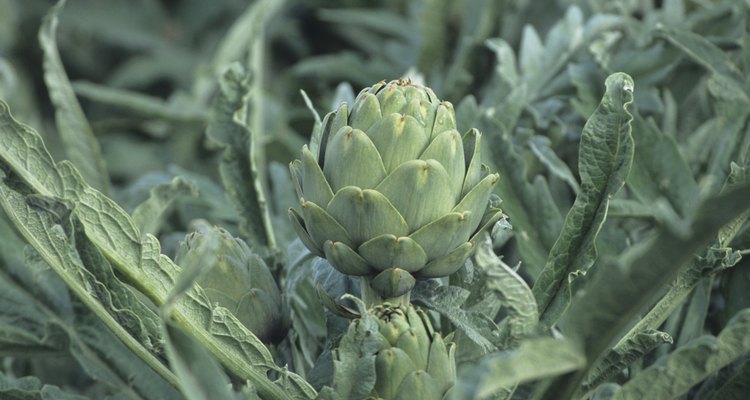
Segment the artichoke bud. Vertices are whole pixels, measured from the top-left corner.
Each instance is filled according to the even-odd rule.
[[[195,281],[203,290],[211,304],[227,308],[252,332],[265,343],[274,343],[283,339],[286,329],[283,317],[281,296],[276,283],[264,261],[242,240],[234,237],[226,229],[198,222],[195,231],[187,235],[185,241],[181,242],[175,261],[179,264],[186,258],[196,256],[193,252],[200,248],[199,242],[215,237],[219,244],[213,264],[204,266],[205,270]]]
[[[371,396],[385,400],[400,399],[411,399],[440,400],[454,384],[456,375],[455,360],[455,344],[446,343],[440,334],[434,331],[425,313],[410,304],[406,306],[394,306],[390,304],[382,304],[370,308],[362,318],[373,318],[377,325],[377,335],[382,337],[382,344],[375,354],[375,384]],[[346,335],[354,339],[358,333],[361,319],[351,322]],[[357,357],[367,357],[369,354],[358,354]]]
[[[361,91],[351,106],[344,104],[324,118],[320,131],[311,142],[310,148],[304,147],[299,161],[293,162],[290,167],[300,201],[301,211],[290,209],[289,215],[296,232],[313,254],[324,257],[340,272],[373,280],[384,271],[397,269],[416,278],[444,277],[461,268],[473,250],[472,241],[490,228],[501,216],[500,210],[488,207],[490,197],[498,179],[498,174],[490,174],[481,161],[480,133],[473,129],[462,135],[457,130],[455,111],[451,103],[440,100],[431,89],[404,80],[378,83]],[[404,289],[408,280],[381,278],[373,288],[383,300]]]

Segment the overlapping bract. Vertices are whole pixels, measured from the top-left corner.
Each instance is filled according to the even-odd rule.
[[[200,223],[197,230],[187,235],[185,241],[181,242],[175,261],[179,264],[188,257],[200,257],[194,252],[202,249],[198,242],[217,238],[218,247],[212,264],[203,266],[206,270],[196,281],[203,289],[211,303],[228,309],[252,332],[264,343],[275,343],[283,339],[286,334],[285,322],[283,318],[281,296],[276,283],[264,261],[242,240],[234,237],[223,228]]]
[[[490,173],[480,162],[480,133],[473,128],[462,136],[456,129],[454,109],[449,102],[441,102],[431,89],[403,80],[388,83],[382,82],[361,91],[351,109],[345,103],[325,117],[319,137],[303,148],[301,158],[290,165],[301,204],[301,212],[290,208],[290,217],[301,239],[312,252],[327,259],[338,270],[348,275],[369,276],[407,272],[417,277],[440,277],[449,275],[461,267],[473,249],[472,239],[499,219],[501,214],[498,209],[488,209],[488,201],[498,176]]]
[[[426,314],[413,306],[393,306],[386,304],[372,307],[364,318],[373,318],[377,321],[379,339],[381,343],[380,348],[375,355],[375,384],[371,394],[373,398],[388,400],[399,399],[412,400],[416,399],[433,400],[443,399],[456,380],[455,343],[444,341],[440,333],[434,330]],[[355,320],[350,325],[346,335],[355,336],[359,334],[360,320]]]

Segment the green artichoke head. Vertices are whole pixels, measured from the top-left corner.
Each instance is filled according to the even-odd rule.
[[[426,314],[412,305],[394,306],[388,303],[372,307],[364,318],[374,318],[378,328],[377,334],[381,346],[375,353],[375,383],[371,393],[372,397],[386,400],[397,399],[408,399],[441,400],[453,385],[456,379],[455,344],[444,340],[440,334],[434,330]],[[350,325],[346,335],[353,336],[360,334],[356,330],[361,329],[360,320],[355,320]],[[360,354],[361,358],[371,354]],[[337,349],[336,356],[342,356]]]
[[[277,284],[265,263],[242,239],[233,237],[226,229],[204,223],[198,223],[194,232],[189,233],[181,244],[174,261],[179,264],[188,257],[197,257],[196,252],[205,247],[198,245],[201,241],[217,239],[218,246],[213,263],[204,266],[205,270],[195,282],[201,287],[211,303],[228,309],[237,317],[239,321],[265,343],[275,343],[284,338],[286,330],[282,309],[282,301]]]
[[[381,283],[372,286],[386,297],[412,289],[404,275],[427,278],[448,276],[460,268],[473,250],[475,238],[498,220],[502,213],[497,209],[488,207],[490,196],[499,177],[481,164],[479,131],[472,129],[462,135],[456,130],[455,114],[451,103],[439,100],[432,90],[407,80],[381,82],[360,92],[351,108],[345,103],[325,117],[319,135],[314,135],[309,147],[303,147],[301,157],[290,164],[302,210],[289,209],[290,218],[300,238],[311,252],[328,260],[333,267],[346,274],[365,277]],[[388,282],[398,282],[397,288]]]

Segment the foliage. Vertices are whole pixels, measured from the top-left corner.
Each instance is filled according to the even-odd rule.
[[[363,399],[369,396],[460,399],[746,399],[750,377],[750,222],[750,2],[733,0],[557,1],[428,0],[367,2],[356,0],[156,1],[0,1],[0,399]],[[409,79],[453,104],[457,132],[481,132],[482,140],[469,153],[482,155],[482,172],[499,174],[488,208],[501,219],[470,242],[476,251],[449,277],[412,276],[403,304],[374,304],[368,279],[352,279],[301,242],[287,211],[310,192],[299,184],[303,144],[320,155],[321,137],[327,137],[342,102],[352,106],[359,91],[395,79]],[[325,175],[369,172],[341,150],[336,170]],[[450,211],[426,196],[415,214],[436,215]]]

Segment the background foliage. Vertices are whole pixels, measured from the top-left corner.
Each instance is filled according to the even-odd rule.
[[[0,231],[0,398],[25,399],[335,398],[331,350],[346,327],[351,303],[340,295],[358,292],[358,284],[307,253],[286,220],[286,210],[296,202],[286,166],[320,124],[321,116],[372,83],[406,76],[429,86],[456,106],[460,131],[476,126],[484,133],[485,161],[502,176],[496,192],[507,218],[498,225],[463,269],[448,280],[420,282],[411,298],[430,311],[437,327],[458,342],[459,378],[453,398],[737,399],[750,397],[750,282],[748,213],[750,150],[750,2],[734,0],[512,0],[326,1],[70,0],[67,4],[38,0],[1,0],[0,7]],[[282,293],[285,337],[274,345],[262,344],[226,308],[214,307],[194,284],[204,263],[225,243],[208,240],[178,266],[172,261],[187,233],[207,224],[219,225],[251,246],[254,262],[268,265]]]

